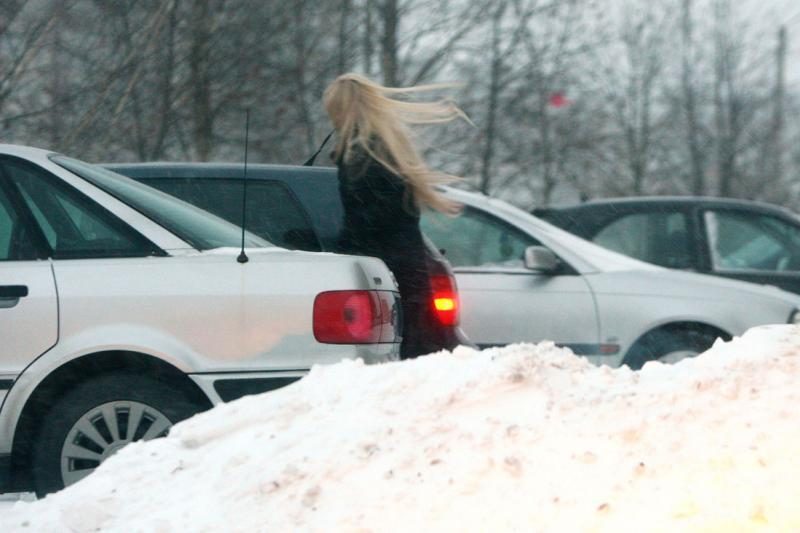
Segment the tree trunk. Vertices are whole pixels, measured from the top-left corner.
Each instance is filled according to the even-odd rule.
[[[785,70],[787,41],[786,26],[781,26],[778,32],[778,45],[776,53],[776,84],[774,92],[774,112],[770,143],[772,159],[769,166],[773,175],[769,176],[771,181],[778,183],[782,181],[783,177],[783,152],[784,148],[783,143],[785,84]]]
[[[341,0],[340,9],[338,40],[337,69],[337,73],[341,74],[348,71],[350,62],[349,45],[350,21],[352,6],[352,0]]]
[[[209,4],[209,0],[194,0],[191,13],[191,44],[189,57],[192,93],[193,137],[195,151],[197,159],[201,161],[207,161],[212,153],[213,124],[211,94],[211,83],[209,70],[210,64],[210,52],[209,45],[211,34],[211,22]]]
[[[373,16],[374,6],[374,0],[364,0],[364,31],[362,35],[362,43],[363,65],[364,71],[367,76],[372,76],[373,72],[374,50],[373,40],[374,32],[374,20]]]
[[[696,96],[693,81],[694,75],[692,67],[691,52],[693,47],[692,38],[692,0],[684,0],[682,18],[682,41],[683,45],[682,56],[682,80],[683,100],[687,131],[687,147],[689,152],[691,179],[691,190],[694,195],[703,195],[705,191],[705,181],[703,156],[699,142],[699,128],[696,104]]]
[[[175,0],[170,9],[167,25],[166,37],[161,68],[160,103],[154,142],[151,148],[149,159],[154,160],[162,159],[164,154],[164,146],[173,112],[173,78],[175,67],[175,35],[178,22],[177,12],[178,0]]]
[[[397,37],[399,18],[399,13],[398,0],[383,0],[381,11],[381,18],[383,22],[381,46],[381,61],[384,85],[391,87],[395,87],[399,85],[398,74],[398,41]]]
[[[718,194],[723,197],[732,196],[736,175],[736,160],[735,133],[738,126],[738,111],[737,98],[734,92],[733,74],[734,64],[728,25],[730,18],[730,3],[726,0],[717,0],[714,6],[715,22],[715,34],[714,38],[715,52],[714,107],[716,131],[717,172],[719,181],[718,186]]]
[[[64,87],[64,70],[61,56],[62,36],[61,27],[54,28],[53,41],[50,46],[49,69],[50,81],[48,89],[51,108],[49,115],[50,119],[49,129],[50,141],[50,145],[55,149],[61,149],[61,144],[63,140],[64,130],[64,110],[61,106],[61,102],[64,98],[65,94]],[[56,3],[54,10],[56,18],[60,16],[64,6],[60,3]]]
[[[549,205],[552,200],[552,194],[557,184],[554,169],[554,163],[555,161],[551,122],[549,114],[549,83],[545,82],[540,86],[539,105],[539,124],[542,159],[542,177],[543,183],[541,205]]]
[[[502,68],[502,57],[500,47],[501,32],[500,23],[507,3],[503,3],[496,11],[493,18],[491,44],[492,61],[490,66],[489,95],[487,105],[487,114],[484,145],[481,166],[480,191],[488,195],[490,191],[490,183],[492,175],[492,167],[496,137],[497,112],[500,87],[500,79]]]
[[[296,92],[295,99],[301,124],[305,134],[306,152],[312,153],[316,149],[314,135],[314,125],[308,100],[309,96],[308,83],[306,79],[308,54],[306,39],[308,34],[304,26],[306,1],[302,1],[295,5],[294,27],[293,36],[295,56],[294,81]]]

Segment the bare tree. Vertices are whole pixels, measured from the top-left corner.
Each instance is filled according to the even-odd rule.
[[[489,92],[487,102],[486,122],[484,128],[484,144],[482,156],[480,178],[480,189],[484,194],[488,194],[490,182],[493,172],[492,166],[495,148],[498,117],[498,106],[502,82],[503,54],[501,48],[502,28],[501,21],[509,2],[501,2],[496,7],[492,17],[491,36],[491,62],[489,76]]]
[[[374,14],[375,8],[374,4],[375,0],[362,0],[363,25],[362,38],[362,59],[364,72],[369,76],[373,75],[374,52],[375,19]]]
[[[744,23],[739,21],[731,0],[714,0],[713,7],[714,18],[712,39],[713,45],[713,94],[714,128],[716,148],[716,170],[718,182],[717,193],[721,196],[737,196],[752,188],[745,167],[746,159],[751,159],[763,143],[769,126],[765,127],[759,125],[760,112],[768,108],[768,98],[764,92],[764,80],[754,75],[754,65],[745,64],[747,45]]]
[[[457,98],[478,127],[455,123],[437,132],[426,154],[433,164],[467,176],[480,189],[526,206],[580,197],[644,193],[710,193],[740,195],[789,203],[800,198],[800,185],[788,179],[800,169],[797,141],[800,137],[800,97],[797,86],[786,82],[787,36],[780,33],[777,46],[729,0],[654,0],[645,4],[628,0],[628,11],[615,15],[606,4],[585,0],[340,0],[329,2],[263,0],[69,0],[9,0],[0,4],[0,122],[5,140],[38,144],[45,138],[55,148],[89,159],[240,159],[245,109],[251,109],[251,154],[255,160],[284,162],[303,162],[330,127],[320,102],[325,85],[340,72],[354,68],[394,86],[440,81],[464,81]],[[667,16],[678,7],[676,21]]]
[[[213,124],[211,94],[210,63],[211,26],[212,21],[209,0],[192,0],[190,27],[191,43],[189,63],[191,72],[190,83],[192,90],[192,100],[193,142],[198,160],[205,161],[210,157],[212,147]]]
[[[773,101],[774,113],[767,143],[767,162],[765,166],[769,168],[772,180],[779,183],[783,180],[784,136],[784,122],[785,100],[787,40],[787,31],[785,26],[781,26],[778,30],[775,63],[775,81]]]
[[[587,2],[543,3],[534,1],[524,5],[527,21],[523,28],[524,66],[515,104],[522,106],[525,121],[522,125],[529,131],[529,140],[524,149],[532,155],[528,164],[521,168],[525,186],[535,192],[537,204],[549,204],[556,187],[564,178],[563,173],[570,150],[578,141],[580,134],[575,128],[567,135],[562,135],[559,131],[563,122],[569,119],[573,102],[568,102],[568,85],[574,91],[578,90],[577,76],[573,73],[579,68],[576,60],[586,55],[586,51],[595,45],[585,30]],[[581,127],[580,123],[572,123],[573,127]]]
[[[0,114],[4,115],[7,123],[14,118],[7,115],[4,109],[10,97],[17,91],[22,80],[42,50],[45,37],[51,32],[57,21],[58,10],[46,7],[40,10],[26,9],[29,3],[19,0],[5,0],[0,6]]]
[[[705,191],[705,163],[703,153],[700,144],[700,118],[698,117],[696,84],[694,67],[695,57],[693,53],[693,19],[692,6],[693,0],[683,0],[681,24],[682,47],[681,52],[681,74],[683,105],[686,123],[686,140],[690,163],[692,191],[694,195],[702,195]]]
[[[337,68],[340,73],[348,71],[352,56],[350,43],[351,41],[350,36],[352,25],[351,17],[353,17],[352,8],[352,0],[340,0],[339,19],[338,48]]]
[[[393,87],[398,85],[398,27],[400,15],[398,0],[379,0],[379,12],[381,23],[381,63],[384,85]]]
[[[618,73],[618,77],[622,82],[622,86],[615,86],[613,81],[616,77],[611,69],[608,79],[613,85],[608,97],[613,102],[614,116],[622,135],[622,152],[631,181],[631,193],[640,195],[644,192],[653,154],[654,110],[657,94],[659,77],[663,70],[664,50],[663,28],[666,23],[664,13],[652,5],[643,10],[637,15],[632,15],[624,19],[620,34],[624,71]]]

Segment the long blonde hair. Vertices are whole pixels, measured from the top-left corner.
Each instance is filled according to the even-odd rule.
[[[456,213],[460,207],[437,191],[435,186],[461,179],[456,176],[430,169],[421,156],[413,141],[412,125],[444,123],[460,117],[468,121],[468,117],[452,102],[442,99],[431,102],[413,102],[395,99],[390,96],[442,89],[449,85],[431,85],[401,88],[384,87],[356,73],[347,73],[336,78],[326,89],[323,98],[324,106],[338,134],[338,140],[334,150],[334,156],[348,162],[355,148],[360,149],[391,171],[401,177],[409,185],[415,201],[419,207],[427,206],[446,213]]]

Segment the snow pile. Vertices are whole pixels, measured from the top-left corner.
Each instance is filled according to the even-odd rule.
[[[729,343],[719,342],[703,356],[671,366],[652,363],[639,372],[595,366],[551,344],[517,345],[480,352],[462,349],[401,363],[372,366],[349,362],[314,369],[308,377],[285,389],[223,405],[175,427],[169,438],[128,446],[80,483],[38,502],[17,504],[0,518],[0,531],[13,531],[539,531],[700,530],[705,531],[800,530],[800,327],[760,327]]]

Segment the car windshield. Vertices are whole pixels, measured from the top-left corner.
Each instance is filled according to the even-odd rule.
[[[224,247],[240,247],[242,237],[240,228],[203,210],[167,194],[101,167],[61,155],[53,155],[50,159],[55,163],[83,178],[146,216],[199,250],[206,250]],[[245,246],[258,248],[269,247],[274,245],[253,234],[245,232]]]

